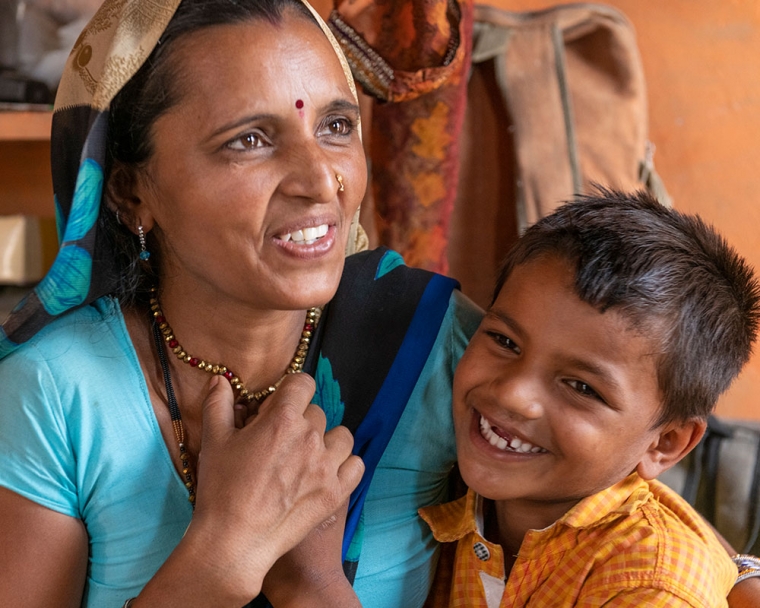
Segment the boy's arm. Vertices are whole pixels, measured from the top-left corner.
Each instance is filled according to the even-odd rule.
[[[760,577],[752,577],[744,580],[733,587],[728,597],[729,608],[760,608]],[[715,535],[729,555],[735,555],[738,553],[718,531],[710,523],[705,520],[707,524],[713,531]]]
[[[265,578],[262,590],[274,608],[362,608],[360,603],[351,585],[345,577],[341,559],[342,542],[347,508],[347,502],[335,516],[315,529],[297,546],[278,560]]]
[[[760,578],[755,577],[744,580],[733,587],[728,597],[728,603],[730,608],[760,608]]]

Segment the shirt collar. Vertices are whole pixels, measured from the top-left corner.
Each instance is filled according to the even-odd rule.
[[[556,522],[543,531],[548,531],[562,525],[577,529],[594,527],[620,517],[629,515],[652,497],[648,484],[634,472],[620,482],[580,501]],[[419,514],[429,525],[435,538],[440,542],[454,542],[473,532],[483,537],[483,499],[470,488],[466,495],[455,501],[423,508],[419,510]]]
[[[574,528],[588,528],[605,523],[622,516],[628,516],[652,497],[648,484],[639,477],[637,473],[633,473],[616,484],[584,499],[578,503],[556,522]]]
[[[473,532],[483,536],[482,498],[469,488],[467,494],[455,501],[439,505],[434,505],[420,509],[419,513],[423,520],[427,522],[431,529],[436,540],[440,542],[452,542],[457,541]]]

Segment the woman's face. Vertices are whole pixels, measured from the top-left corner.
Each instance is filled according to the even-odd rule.
[[[157,120],[152,129],[154,153],[136,179],[136,219],[158,239],[163,287],[181,285],[181,291],[235,300],[263,309],[301,309],[329,301],[337,288],[343,266],[344,251],[350,224],[366,188],[366,164],[359,136],[358,109],[339,62],[328,40],[317,25],[291,13],[276,25],[263,21],[210,27],[179,40],[170,60],[178,71],[175,80],[181,93],[180,102]],[[341,193],[336,175],[341,174],[345,188]]]

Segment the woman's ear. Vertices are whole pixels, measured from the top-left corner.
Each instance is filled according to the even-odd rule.
[[[641,478],[648,480],[653,479],[673,466],[687,455],[699,442],[704,434],[707,425],[705,419],[692,419],[692,420],[669,423],[663,426],[635,469]]]
[[[122,163],[114,162],[105,187],[105,200],[110,210],[117,215],[118,221],[123,224],[134,233],[137,234],[137,226],[141,223],[147,232],[151,229],[153,224],[152,215],[147,210],[143,203],[137,174],[133,168]]]

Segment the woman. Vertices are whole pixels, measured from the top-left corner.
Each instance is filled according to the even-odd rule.
[[[347,425],[368,471],[350,500],[343,549],[344,565],[364,606],[421,606],[429,586],[435,545],[416,517],[416,508],[442,499],[454,454],[449,412],[451,374],[480,314],[441,277],[404,268],[395,253],[380,251],[352,256],[344,271],[344,252],[355,244],[353,221],[367,181],[355,94],[348,69],[318,19],[298,1],[243,2],[192,0],[156,3],[107,1],[75,45],[59,91],[52,138],[55,188],[63,246],[52,271],[3,325],[0,412],[0,528],[4,548],[0,584],[9,605],[117,606],[135,597],[132,606],[241,605],[257,594],[273,562],[333,510],[357,482],[361,465],[348,455],[348,434],[339,428],[316,441],[321,426]],[[276,573],[301,567],[294,553],[276,566],[263,588],[276,605],[284,605]],[[285,372],[302,368],[316,379],[315,399],[328,419],[299,404],[313,388],[305,377],[282,382]],[[232,428],[233,389],[239,427],[247,404],[263,406],[254,420],[238,431]]]

